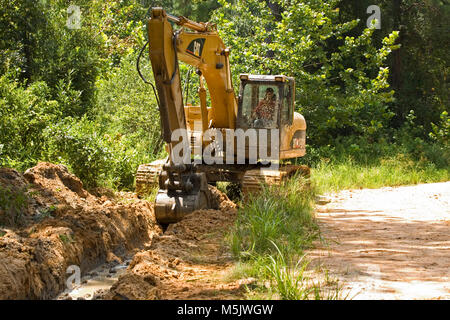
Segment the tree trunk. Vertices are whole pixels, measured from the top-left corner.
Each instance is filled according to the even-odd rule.
[[[393,51],[392,79],[392,83],[394,90],[398,92],[401,88],[402,84],[402,62],[401,58],[402,52],[402,48],[398,48],[400,49]],[[402,44],[404,36],[403,34],[403,30],[401,30],[401,19],[402,9],[401,11],[402,0],[393,0],[393,29],[400,31],[400,36],[399,34],[398,42]]]

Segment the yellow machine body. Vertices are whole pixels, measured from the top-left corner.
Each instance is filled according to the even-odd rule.
[[[158,220],[166,223],[179,221],[185,213],[210,206],[207,184],[219,181],[228,181],[242,184],[244,189],[246,181],[254,187],[261,180],[256,171],[259,167],[255,164],[221,166],[212,164],[208,166],[182,165],[173,161],[171,151],[179,141],[171,141],[172,133],[178,129],[186,129],[191,142],[193,133],[202,134],[209,129],[216,129],[226,134],[228,129],[278,129],[278,160],[296,158],[305,155],[306,135],[306,121],[299,113],[294,112],[295,82],[293,78],[282,75],[256,75],[242,74],[238,97],[233,87],[229,59],[230,51],[220,38],[214,24],[193,22],[184,17],[175,17],[167,13],[161,8],[152,8],[151,17],[148,21],[149,52],[159,103],[163,139],[168,144],[169,156],[165,163],[140,165],[136,179],[137,194],[143,193],[158,180],[160,190],[156,200],[155,212]],[[195,67],[200,77],[199,106],[184,105],[178,61]],[[259,100],[263,99],[263,91],[270,87],[276,94],[275,114],[270,125],[249,117]],[[231,152],[235,155],[241,151],[234,142],[232,146],[224,145],[223,152]],[[174,30],[172,23],[179,25],[180,29]],[[244,154],[248,157],[249,151],[247,146]],[[253,173],[246,178],[246,171]],[[211,105],[207,105],[207,93]],[[295,169],[283,170],[290,173]],[[203,86],[206,81],[207,89]]]

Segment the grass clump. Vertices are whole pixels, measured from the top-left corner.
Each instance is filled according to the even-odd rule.
[[[262,255],[268,252],[272,252],[274,248],[272,242],[284,250],[291,252],[296,252],[310,246],[311,242],[315,239],[318,233],[318,228],[313,217],[313,207],[314,191],[308,185],[307,180],[301,177],[294,177],[280,186],[264,186],[261,192],[246,199],[243,206],[240,210],[234,229],[230,236],[232,252],[237,258],[244,258],[255,255]]]
[[[306,270],[309,264],[305,254],[298,258],[296,263],[293,255],[286,255],[273,243],[278,254],[269,256],[270,262],[265,267],[269,280],[270,285],[275,288],[277,293],[282,300],[308,300],[312,299],[319,300],[327,299],[328,300],[344,298],[341,293],[341,289],[337,281],[330,279],[326,271],[322,280],[313,280],[314,273]]]
[[[69,244],[74,242],[74,240],[72,236],[64,234],[60,234],[59,237],[61,241],[65,244]]]
[[[232,253],[239,260],[230,279],[250,277],[256,279],[256,284],[247,287],[247,298],[266,299],[291,299],[295,300],[308,299],[338,299],[340,289],[335,284],[331,292],[329,286],[323,287],[320,282],[314,282],[307,274],[306,270],[309,263],[303,251],[312,246],[312,242],[319,238],[319,230],[313,215],[313,205],[316,192],[311,186],[308,180],[300,176],[295,176],[279,186],[264,186],[260,193],[243,200],[243,205],[240,209],[235,225],[229,235],[229,240]],[[337,294],[328,294],[335,291]]]

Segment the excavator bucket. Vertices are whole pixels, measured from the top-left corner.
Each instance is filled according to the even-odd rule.
[[[190,173],[182,176],[184,183],[193,186],[183,189],[160,189],[156,197],[155,206],[155,215],[158,222],[165,224],[178,222],[186,215],[196,210],[205,209],[210,207],[210,195],[206,178],[205,173]]]
[[[136,176],[136,189],[138,196],[143,196],[150,193],[158,186],[159,190],[156,196],[154,209],[156,218],[159,223],[167,224],[178,222],[186,215],[196,210],[209,208],[211,199],[207,181],[206,174],[202,172],[195,172],[191,166],[167,166],[167,159],[165,160],[158,160],[148,164],[140,165]]]
[[[201,209],[205,209],[210,207],[211,198],[205,173],[201,172],[196,172],[194,166],[190,164],[181,164],[175,165],[168,162],[162,166],[162,170],[159,176],[159,190],[155,202],[155,215],[158,222],[165,224],[178,222],[186,215],[194,211]]]

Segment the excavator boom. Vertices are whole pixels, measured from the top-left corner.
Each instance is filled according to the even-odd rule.
[[[229,52],[215,29],[214,25],[195,22],[183,17],[176,17],[166,14],[162,8],[153,8],[151,18],[148,22],[149,52],[161,106],[161,118],[165,142],[171,143],[170,136],[175,129],[186,129],[186,120],[184,114],[184,108],[178,64],[179,60],[197,68],[198,71],[206,81],[210,95],[211,103],[211,112],[207,111],[206,104],[201,106],[201,111],[203,122],[203,131],[213,127],[234,129],[237,110],[237,100],[233,88],[229,60]],[[170,20],[183,27],[174,33]]]

